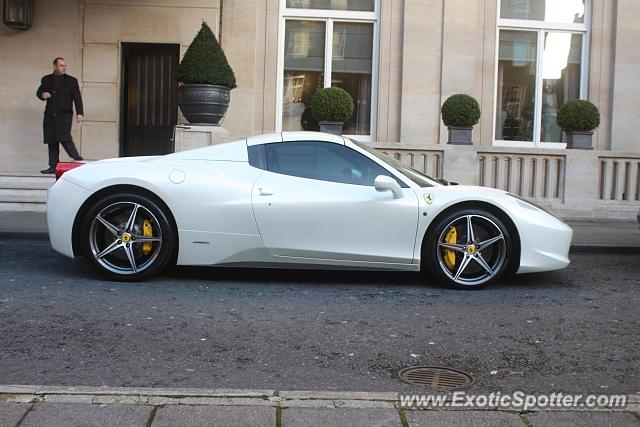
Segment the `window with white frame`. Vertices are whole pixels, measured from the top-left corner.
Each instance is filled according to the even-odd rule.
[[[499,0],[496,77],[495,120],[494,144],[506,146],[554,147],[563,149],[565,137],[556,122],[557,109],[567,101],[586,98],[586,79],[588,43],[588,13],[591,0]]]
[[[345,122],[344,133],[362,140],[370,139],[374,132],[375,114],[376,45],[378,17],[376,6],[378,0],[281,0],[281,32],[279,65],[280,85],[277,107],[277,128],[284,131],[303,130],[318,130],[318,126],[310,112],[311,99],[317,90],[324,87],[341,87],[353,96],[355,108],[352,117]]]

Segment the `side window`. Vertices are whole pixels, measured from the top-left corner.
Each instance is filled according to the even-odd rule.
[[[387,175],[395,178],[391,173],[373,161],[354,150],[339,144],[324,142],[287,142],[269,144],[265,145],[265,150],[267,166],[271,172],[318,180],[368,186],[373,186],[375,179],[378,175]],[[398,181],[402,187],[408,187],[404,183]]]
[[[288,142],[286,143],[278,143],[266,144],[265,147],[268,170],[275,173],[313,179],[317,179],[316,169],[317,159],[316,149],[312,144],[306,143]]]
[[[249,164],[254,167],[260,169],[267,170],[266,164],[265,151],[264,145],[260,144],[258,145],[254,145],[248,146],[248,152]]]

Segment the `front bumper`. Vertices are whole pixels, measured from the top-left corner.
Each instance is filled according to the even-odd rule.
[[[566,224],[548,213],[540,210],[536,212],[532,211],[519,216],[517,224],[521,242],[521,259],[518,273],[529,273],[556,270],[567,267],[570,262],[568,256],[573,235],[573,230]]]

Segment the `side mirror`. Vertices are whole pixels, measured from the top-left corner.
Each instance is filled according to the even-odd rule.
[[[384,175],[380,175],[375,178],[374,186],[375,190],[379,192],[390,191],[393,193],[393,199],[399,199],[403,197],[403,193],[401,188],[395,179]]]

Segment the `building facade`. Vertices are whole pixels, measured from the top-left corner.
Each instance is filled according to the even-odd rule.
[[[5,101],[0,114],[0,173],[30,173],[46,165],[46,151],[41,144],[42,102],[34,97],[40,77],[50,71],[52,57],[64,56],[70,73],[79,79],[85,103],[85,123],[74,127],[74,138],[86,159],[169,152],[172,125],[183,122],[175,105],[175,66],[204,19],[214,29],[236,74],[238,87],[231,93],[231,105],[223,124],[230,140],[266,132],[303,129],[308,125],[303,116],[313,94],[320,87],[341,86],[353,96],[357,110],[345,126],[345,134],[368,143],[430,174],[462,183],[495,186],[535,200],[562,216],[576,218],[605,217],[634,218],[640,204],[640,143],[635,127],[636,101],[640,96],[640,3],[636,0],[134,0],[34,0],[33,28],[23,32],[1,26],[0,46],[5,77],[0,85]],[[563,133],[554,121],[558,108],[570,99],[588,99],[599,107],[602,121],[594,136],[594,150],[567,150]],[[440,118],[440,105],[454,93],[466,93],[478,99],[483,113],[473,132],[473,146],[447,145],[447,130]]]

